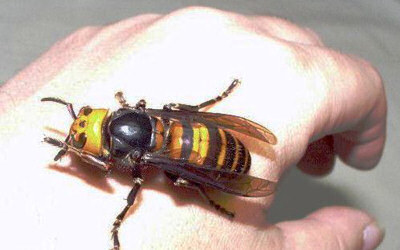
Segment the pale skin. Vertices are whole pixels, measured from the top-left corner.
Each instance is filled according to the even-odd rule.
[[[99,170],[81,162],[75,157],[67,154],[58,165],[51,161],[58,149],[40,142],[44,134],[64,139],[72,121],[65,107],[56,104],[40,103],[40,99],[47,96],[59,97],[74,104],[76,111],[83,105],[116,109],[118,105],[114,98],[115,92],[122,90],[128,102],[133,105],[140,99],[146,99],[148,108],[160,108],[166,103],[174,102],[195,105],[214,97],[227,88],[233,78],[240,78],[242,84],[226,99],[209,111],[244,116],[269,128],[279,138],[276,146],[257,145],[251,175],[278,182],[284,172],[296,163],[306,174],[321,175],[330,173],[335,155],[347,164],[361,170],[373,168],[379,161],[385,141],[386,101],[382,82],[376,70],[367,61],[326,48],[315,33],[285,20],[273,17],[247,16],[213,9],[192,7],[176,11],[166,15],[142,15],[107,26],[83,28],[56,44],[40,58],[1,87],[0,96],[1,159],[11,179],[19,173],[25,173],[36,183],[26,187],[41,220],[32,220],[30,226],[38,235],[33,242],[39,248],[55,245],[57,249],[106,249],[111,246],[110,237],[111,224],[125,204],[123,198],[127,195],[132,184],[129,175],[114,173],[107,177]],[[265,211],[273,201],[273,196],[255,199],[229,198],[221,203],[237,213],[233,222],[206,205],[196,192],[175,188],[156,171],[145,171],[145,185],[120,230],[121,249],[156,248],[275,249],[374,249],[384,237],[372,216],[362,211],[345,207],[327,207],[314,212],[303,219],[269,225],[265,218]],[[323,147],[323,152],[316,156],[316,149]],[[24,202],[16,207],[29,205]]]

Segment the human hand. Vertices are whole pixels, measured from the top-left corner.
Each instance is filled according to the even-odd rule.
[[[29,146],[32,157],[11,164],[10,169],[22,169],[32,177],[43,180],[55,191],[53,195],[79,205],[79,213],[74,216],[75,229],[64,227],[71,219],[53,218],[57,223],[46,222],[52,229],[57,228],[57,237],[68,237],[75,242],[62,244],[64,238],[58,239],[60,247],[75,246],[80,239],[91,248],[104,248],[111,222],[123,203],[110,201],[110,197],[104,194],[101,200],[97,191],[89,190],[73,178],[62,180],[65,176],[57,177],[44,167],[49,162],[49,147],[35,144],[42,135],[41,126],[46,125],[68,132],[70,121],[68,115],[59,106],[39,105],[38,99],[45,96],[56,96],[78,105],[85,104],[101,107],[116,107],[112,95],[118,90],[122,90],[132,103],[144,97],[152,108],[171,102],[197,104],[223,91],[233,77],[239,77],[243,83],[230,97],[214,107],[213,112],[229,113],[249,118],[269,128],[278,137],[278,144],[267,152],[256,150],[260,155],[255,155],[251,175],[277,181],[289,167],[298,163],[303,171],[313,174],[325,174],[332,168],[333,158],[336,153],[346,163],[361,169],[369,169],[376,165],[381,155],[385,136],[386,103],[382,84],[378,74],[366,61],[325,48],[315,33],[280,19],[269,17],[248,17],[216,10],[199,8],[188,8],[164,16],[147,14],[104,27],[85,28],[58,43],[45,55],[2,87],[2,146],[4,156],[19,158],[22,143]],[[191,205],[192,201],[183,204],[173,196],[191,200],[179,191],[162,188],[156,180],[145,187],[134,211],[126,220],[121,229],[122,246],[128,249],[140,247],[187,248],[191,247],[293,249],[357,249],[363,247],[363,235],[369,235],[369,250],[381,241],[382,233],[375,230],[376,222],[364,212],[344,207],[333,207],[321,209],[301,220],[284,222],[267,226],[264,211],[270,206],[272,199],[235,199],[226,204],[237,212],[237,218],[232,224],[207,206]],[[85,165],[75,175],[98,188],[97,182],[108,186],[99,173]],[[124,194],[128,192],[130,182],[117,175],[115,186],[123,185],[115,190]],[[59,213],[65,215],[70,210],[67,204],[58,208]],[[41,191],[34,200],[47,204]],[[65,198],[62,194],[71,191],[72,184],[75,197]],[[62,183],[55,184],[55,177]],[[106,191],[113,188],[99,187]],[[28,130],[25,124],[32,124]]]

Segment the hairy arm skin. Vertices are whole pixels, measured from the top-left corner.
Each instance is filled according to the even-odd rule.
[[[164,16],[151,14],[134,17],[105,27],[89,27],[79,30],[56,44],[40,58],[0,88],[0,159],[7,177],[1,185],[8,188],[2,213],[19,215],[5,218],[5,225],[25,225],[17,228],[10,226],[8,231],[10,241],[19,246],[31,245],[40,248],[73,249],[104,249],[109,246],[111,223],[124,204],[123,199],[129,191],[131,184],[129,177],[117,172],[108,178],[96,169],[79,161],[76,157],[66,156],[60,163],[54,164],[51,159],[58,150],[40,142],[44,134],[56,134],[61,140],[70,127],[71,119],[63,106],[40,103],[40,98],[48,96],[59,97],[73,103],[76,109],[84,105],[117,108],[113,93],[122,90],[131,104],[144,97],[150,107],[157,108],[169,102],[197,104],[222,92],[234,77],[239,77],[243,83],[231,96],[210,111],[244,116],[264,125],[274,132],[279,141],[271,153],[255,156],[251,174],[276,181],[292,165],[297,163],[306,172],[313,174],[326,174],[332,166],[332,156],[337,155],[348,164],[360,169],[369,169],[376,165],[382,153],[385,137],[386,103],[382,82],[376,70],[366,61],[326,48],[316,34],[282,19],[271,17],[247,16],[199,7],[193,7],[176,11]],[[174,188],[154,171],[146,171],[145,178],[149,179],[119,232],[123,249],[152,248],[186,249],[193,248],[286,249],[357,249],[363,247],[363,232],[369,224],[375,225],[373,218],[361,211],[340,207],[332,207],[319,210],[302,220],[268,225],[264,214],[274,198],[250,199],[233,198],[225,203],[236,211],[237,219],[231,222],[213,211],[195,193]],[[319,162],[320,169],[316,172],[312,169],[313,150],[309,143],[327,145],[325,162]],[[373,246],[377,246],[383,235],[379,231]],[[26,242],[21,242],[17,235],[27,235]]]

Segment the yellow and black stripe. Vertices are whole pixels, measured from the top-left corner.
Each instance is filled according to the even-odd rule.
[[[222,169],[230,171],[234,171],[240,173],[247,173],[251,164],[251,158],[249,152],[239,140],[230,133],[222,129],[213,126],[209,126],[199,123],[193,123],[177,121],[171,121],[167,144],[168,155],[173,159],[185,160],[191,163],[198,165],[212,166],[218,169]]]
[[[157,151],[161,149],[164,141],[164,128],[163,124],[160,119],[152,117],[151,119],[152,133],[150,141],[150,148],[152,152]]]

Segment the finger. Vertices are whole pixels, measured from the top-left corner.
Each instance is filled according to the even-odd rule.
[[[298,168],[304,172],[311,175],[320,176],[325,175],[331,172],[333,168],[335,160],[335,154],[333,144],[333,136],[325,136],[325,137],[310,144],[307,149],[305,154],[298,164]]]
[[[335,134],[334,139],[334,145],[335,151],[346,164],[362,169],[369,169],[375,166],[378,162],[381,156],[384,144],[386,131],[386,99],[384,91],[383,84],[378,72],[368,63],[362,60],[341,54],[337,52],[308,47],[307,49],[312,55],[312,67],[316,67],[322,73],[317,80],[324,86],[320,90],[323,97],[324,107],[320,111],[315,123],[314,134],[314,140],[330,134]]]
[[[382,121],[373,126],[370,130],[366,129],[358,131],[349,131],[335,136],[335,151],[340,157],[343,161],[350,165],[360,169],[370,169],[374,167],[379,161],[382,154],[384,145],[386,138],[385,132],[386,130],[386,121]],[[368,122],[365,123],[368,125]]]
[[[288,249],[366,249],[364,250],[375,249],[380,243],[384,236],[384,232],[370,216],[361,211],[344,207],[328,207],[319,210],[300,220],[284,222],[275,225],[281,229],[284,236],[286,247]]]
[[[323,46],[323,43],[320,37],[314,32],[310,29],[301,27],[287,20],[281,18],[266,16],[254,16],[249,18],[251,19],[258,29],[268,33],[270,35],[275,37],[286,41],[299,43],[309,45],[319,46]]]

